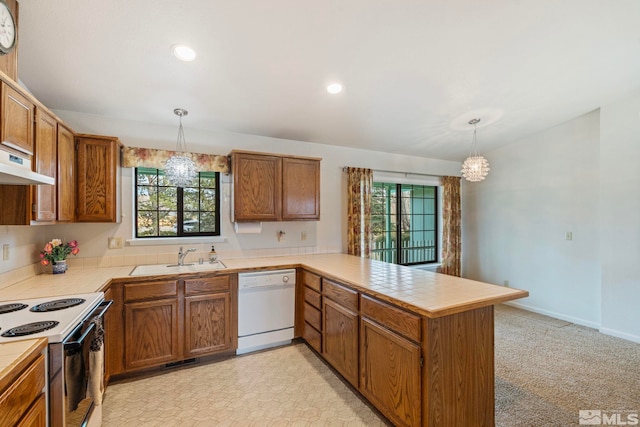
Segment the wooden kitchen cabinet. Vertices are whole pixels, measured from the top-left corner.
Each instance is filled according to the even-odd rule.
[[[180,318],[178,295],[178,283],[174,280],[124,284],[124,292],[125,360],[124,364],[126,370],[134,370],[171,362],[179,360],[181,354],[179,342]]]
[[[158,300],[125,304],[125,366],[128,370],[132,370],[172,362],[178,360],[180,354],[178,340],[179,327],[178,320],[178,303],[176,299],[163,299]]]
[[[237,275],[218,275],[182,279],[138,281],[129,283],[113,283],[109,289],[109,295],[114,301],[112,308],[107,314],[106,329],[107,342],[105,347],[107,375],[112,376],[154,367],[197,357],[229,353],[234,354],[237,347]]]
[[[281,217],[281,204],[282,192],[281,183],[282,179],[281,172],[281,158],[277,156],[247,153],[233,153],[232,158],[234,221],[278,221]]]
[[[412,342],[366,318],[361,318],[361,335],[360,362],[361,366],[360,385],[360,392],[379,410],[396,425],[407,426],[421,426],[421,351],[420,346]]]
[[[76,215],[76,222],[118,222],[120,218],[120,194],[119,190],[120,166],[120,156],[121,144],[117,137],[113,137],[81,134],[76,136],[76,164],[77,168]]]
[[[282,221],[297,220],[320,220],[320,161],[315,159],[284,157],[282,160]]]
[[[300,286],[299,288],[301,297],[298,300],[298,308],[300,312],[297,323],[301,324],[300,334],[305,341],[315,350],[322,354],[322,297],[321,293],[322,287],[321,277],[303,269],[300,274]]]
[[[232,154],[233,194],[233,221],[239,222],[246,221],[281,221],[304,220],[318,220],[320,213],[320,159],[315,158],[293,157],[270,154],[235,151]]]
[[[1,83],[0,123],[0,140],[4,146],[17,151],[23,156],[27,155],[31,157],[33,153],[34,137],[34,124],[35,105],[25,96],[4,82]]]
[[[75,220],[76,200],[76,165],[75,144],[73,132],[59,122],[57,130],[57,180],[56,184],[57,196],[57,216],[56,218],[58,222],[72,222]]]
[[[0,379],[0,426],[46,426],[46,406],[44,390],[46,383],[45,357],[46,339],[41,339],[36,342],[12,364],[10,371]]]
[[[16,427],[42,427],[47,425],[46,398],[43,392],[36,400],[32,405],[24,416],[20,421]]]
[[[186,279],[184,283],[185,289],[185,340],[184,357],[189,358],[233,350],[237,347],[237,322],[234,322],[237,302],[232,292],[231,280],[230,276],[217,276],[209,278]]]
[[[420,342],[421,337],[420,330],[421,321],[420,317],[396,307],[367,296],[361,296],[360,345],[360,391],[368,399],[384,414],[397,425],[414,426],[421,425],[421,372],[422,360]]]
[[[323,355],[327,361],[347,379],[353,386],[358,387],[359,371],[358,372],[359,340],[358,301],[358,293],[329,280],[323,278]]]
[[[35,119],[35,138],[33,162],[33,170],[38,173],[55,178],[57,173],[57,137],[58,133],[57,120],[49,114],[40,108],[36,108]],[[49,222],[56,220],[57,214],[57,209],[56,205],[57,197],[57,185],[34,185],[33,200],[32,220],[38,222],[44,221]]]

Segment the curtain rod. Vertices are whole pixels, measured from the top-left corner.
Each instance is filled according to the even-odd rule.
[[[388,170],[376,169],[371,169],[375,172],[388,173],[405,175],[405,177],[407,177],[411,175],[418,176],[437,177],[441,179],[442,175],[428,174],[422,173],[408,172],[404,172]],[[348,167],[343,165],[342,170],[345,173]]]

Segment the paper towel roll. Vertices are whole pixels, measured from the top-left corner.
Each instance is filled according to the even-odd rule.
[[[236,234],[252,234],[261,233],[262,226],[262,222],[244,222],[240,223],[236,222],[234,224]]]

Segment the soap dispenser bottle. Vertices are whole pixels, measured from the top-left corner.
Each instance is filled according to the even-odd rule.
[[[212,244],[211,249],[211,250],[209,253],[209,262],[212,263],[216,262],[217,260],[217,254],[215,250],[215,248]]]

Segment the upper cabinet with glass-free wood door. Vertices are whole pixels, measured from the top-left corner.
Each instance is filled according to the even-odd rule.
[[[77,168],[76,217],[76,222],[120,222],[120,192],[118,191],[120,175],[119,171],[120,165],[120,154],[121,144],[118,138],[105,136],[78,134],[76,138],[76,164]]]
[[[320,158],[285,156],[272,154],[238,151],[232,151],[233,197],[232,220],[237,222],[250,221],[282,221],[305,220],[320,220]]]

